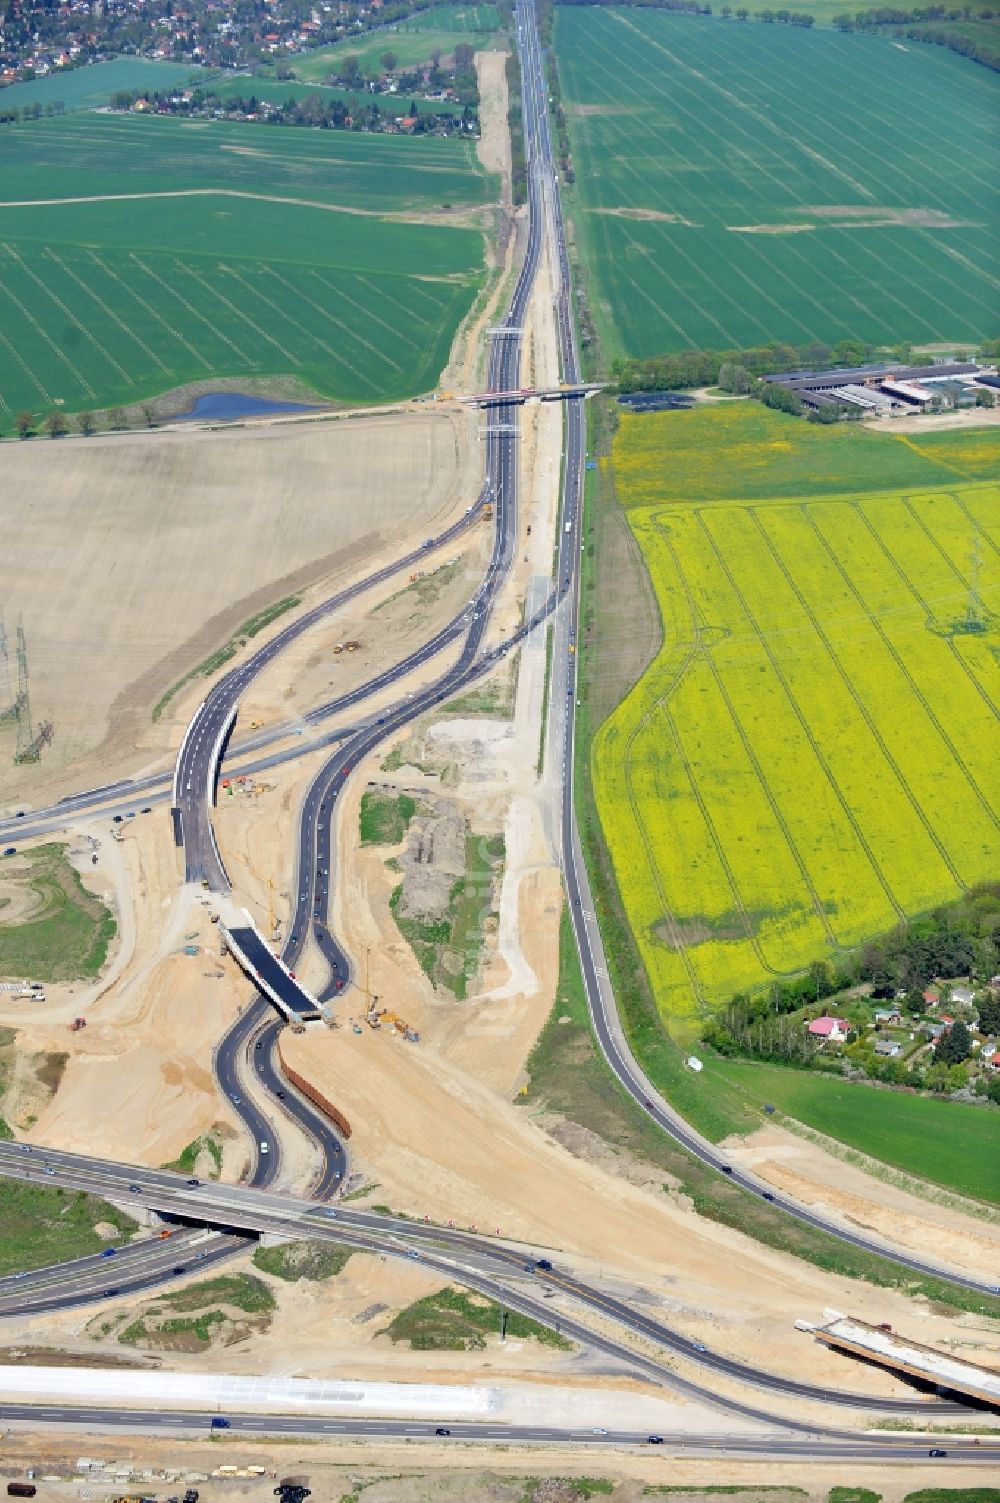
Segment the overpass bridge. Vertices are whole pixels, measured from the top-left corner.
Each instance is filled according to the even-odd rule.
[[[457,396],[459,402],[483,408],[532,402],[547,402],[589,397],[603,389],[606,383],[592,382],[588,383],[564,383],[556,386],[525,388],[487,392]]]

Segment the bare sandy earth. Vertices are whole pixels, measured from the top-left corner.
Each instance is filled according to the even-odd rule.
[[[20,615],[26,632],[34,720],[54,722],[55,738],[37,766],[12,767],[13,731],[0,730],[4,806],[18,806],[132,771],[173,750],[192,695],[177,699],[157,725],[150,715],[161,694],[226,640],[230,632],[263,606],[322,581],[360,573],[373,553],[401,548],[400,526],[419,537],[466,502],[470,463],[478,464],[471,414],[429,405],[410,413],[224,432],[171,430],[4,445],[0,529],[5,537],[4,608],[10,637]],[[202,679],[192,703],[205,693]]]
[[[866,422],[866,426],[882,431],[901,433],[929,433],[950,429],[996,426],[1000,421],[1000,406],[993,409],[973,408],[935,414],[919,414],[879,418]]]
[[[501,174],[501,202],[509,206],[511,185],[511,160],[510,139],[507,124],[508,94],[506,76],[507,51],[480,50],[474,55],[480,99],[479,109],[481,128],[477,151],[482,166],[488,172]]]
[[[873,1162],[871,1174],[795,1134],[770,1124],[747,1138],[726,1143],[730,1157],[809,1207],[832,1214],[846,1225],[876,1233],[891,1245],[900,1245],[987,1279],[1000,1263],[1000,1213],[987,1209],[981,1216],[959,1197],[937,1191],[932,1186],[918,1196],[893,1182],[893,1174]]]
[[[182,1467],[196,1476],[203,1503],[271,1503],[276,1478],[304,1479],[321,1503],[331,1503],[358,1492],[369,1503],[566,1503],[573,1496],[564,1479],[598,1477],[613,1480],[615,1503],[644,1503],[649,1485],[684,1487],[688,1503],[712,1503],[711,1487],[746,1487],[743,1503],[826,1503],[830,1488],[839,1484],[868,1489],[887,1503],[899,1503],[927,1482],[927,1460],[901,1464],[848,1462],[806,1463],[775,1458],[750,1460],[716,1452],[701,1458],[675,1455],[670,1444],[630,1453],[615,1451],[581,1455],[578,1449],[505,1448],[486,1457],[480,1447],[453,1441],[365,1443],[316,1440],[184,1437],[183,1445],[171,1437],[76,1435],[67,1437],[18,1425],[9,1428],[4,1439],[10,1468],[33,1466],[46,1478],[45,1495],[55,1503],[73,1503],[87,1495],[111,1498],[122,1487],[51,1478],[72,1478],[81,1451],[92,1458],[157,1469]],[[934,1481],[944,1487],[973,1487],[984,1482],[983,1472],[946,1459],[934,1462]],[[264,1466],[268,1477],[256,1480],[213,1477],[219,1465]],[[127,1491],[147,1490],[146,1485],[133,1482]]]
[[[26,1135],[30,1140],[152,1165],[169,1161],[192,1139],[221,1121],[232,1136],[232,1161],[227,1159],[227,1173],[240,1174],[247,1156],[234,1119],[216,1089],[210,1066],[214,1044],[247,999],[247,987],[230,962],[220,962],[218,932],[210,922],[206,894],[178,887],[177,858],[165,812],[130,824],[120,842],[100,833],[100,862],[128,885],[119,895],[128,923],[110,977],[92,987],[47,987],[45,1005],[3,1001],[0,1022],[26,1028],[33,1048],[65,1051],[70,1055],[59,1091]],[[87,1028],[70,1034],[65,1023],[76,1014],[86,1016]],[[186,944],[196,947],[196,955],[184,954]]]

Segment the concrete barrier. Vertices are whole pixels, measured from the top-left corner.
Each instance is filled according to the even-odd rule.
[[[331,1120],[345,1138],[350,1138],[352,1130],[348,1118],[317,1089],[288,1064],[283,1054],[279,1035],[278,1046],[278,1054],[282,1070],[289,1081],[311,1102]]]

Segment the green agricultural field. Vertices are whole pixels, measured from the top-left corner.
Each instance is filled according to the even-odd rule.
[[[697,1032],[702,1015],[735,993],[803,970],[813,959],[836,957],[1000,870],[996,767],[1000,764],[1000,491],[995,483],[951,478],[905,439],[872,434],[861,470],[844,465],[839,433],[832,433],[824,456],[811,450],[817,438],[827,437],[797,420],[762,414],[751,405],[718,410],[714,446],[701,448],[701,466],[714,470],[709,497],[721,497],[728,482],[739,500],[710,499],[684,481],[693,469],[685,424],[705,424],[717,414],[669,414],[624,420],[612,457],[618,491],[654,586],[665,633],[658,656],[594,739],[596,801],[622,896],[657,1002],[673,1034],[683,1042]],[[970,557],[975,555],[979,595],[970,595]],[[756,499],[773,464],[772,498]],[[893,455],[912,466],[904,480],[892,468]],[[953,457],[961,451],[960,434],[944,434]],[[982,449],[982,433],[967,434],[971,454]],[[799,492],[790,494],[780,479],[793,474]]]
[[[44,109],[61,107],[66,112],[89,110],[108,104],[114,92],[128,90],[161,90],[180,85],[198,85],[205,71],[186,63],[159,62],[135,57],[122,57],[84,67],[55,73],[39,79],[9,85],[0,90],[0,109],[39,104]]]
[[[400,68],[410,68],[430,61],[434,51],[450,58],[457,44],[466,43],[478,48],[489,45],[500,24],[498,14],[494,5],[446,5],[436,7],[386,28],[309,52],[290,60],[296,80],[319,83],[338,70],[345,55],[357,56],[363,73],[382,73],[381,57],[388,52],[395,53]]]
[[[988,427],[900,434],[871,430],[860,423],[823,427],[770,410],[755,402],[740,401],[697,407],[686,413],[619,414],[619,435],[614,452],[614,474],[620,500],[628,510],[677,501],[687,502],[737,498],[748,500],[837,494],[850,490],[887,490],[993,478],[1000,474],[1000,428]]]
[[[329,398],[365,402],[401,398],[432,387],[482,278],[483,238],[479,230],[453,224],[453,210],[483,204],[489,185],[475,163],[473,143],[124,116],[77,116],[6,128],[0,136],[0,431],[12,429],[15,412],[122,406],[195,380],[294,373]]]
[[[652,11],[591,6],[556,9],[556,46],[577,184],[570,213],[590,284],[592,310],[606,355],[646,356],[688,347],[745,348],[779,338],[799,345],[854,336],[873,343],[971,343],[995,333],[1000,249],[999,201],[988,162],[974,143],[989,140],[998,104],[998,83],[989,70],[937,47],[893,45],[892,38],[731,22]],[[914,100],[929,128],[914,138]]]
[[[1000,1113],[931,1097],[917,1097],[868,1088],[821,1074],[748,1061],[715,1059],[707,1061],[703,1077],[706,1090],[730,1088],[736,1099],[758,1113],[769,1102],[785,1114],[867,1155],[977,1199],[996,1203],[1000,1198],[996,1166],[1000,1153]]]

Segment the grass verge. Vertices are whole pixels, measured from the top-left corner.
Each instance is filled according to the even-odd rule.
[[[354,1250],[348,1246],[304,1240],[271,1246],[258,1246],[252,1257],[253,1265],[261,1271],[289,1282],[305,1281],[321,1281],[338,1275],[346,1265]]]
[[[0,1275],[42,1267],[95,1253],[107,1246],[119,1246],[129,1241],[137,1224],[123,1212],[105,1202],[78,1192],[69,1192],[60,1187],[25,1184],[7,1179],[0,1182]],[[93,1228],[102,1223],[115,1226],[116,1236],[101,1238]]]
[[[360,808],[360,833],[362,845],[383,844],[395,845],[401,841],[417,809],[416,800],[405,794],[394,796],[366,791],[362,796]]]
[[[506,1335],[523,1339],[534,1339],[545,1345],[562,1350],[572,1350],[572,1344],[557,1332],[513,1311],[504,1311],[500,1305],[474,1293],[447,1288],[417,1301],[398,1313],[382,1334],[388,1334],[394,1343],[406,1343],[414,1350],[443,1350],[458,1351],[484,1349],[488,1334],[500,1334],[506,1312]]]
[[[543,775],[545,751],[548,710],[551,686],[551,674],[554,637],[553,628],[550,624],[546,632],[546,659],[543,686],[543,695],[539,739],[539,748],[536,763],[536,777],[540,779]]]
[[[161,1166],[166,1169],[189,1175],[193,1173],[200,1155],[205,1152],[210,1156],[214,1165],[214,1172],[211,1177],[216,1179],[221,1171],[223,1150],[218,1136],[214,1131],[200,1136],[185,1146],[177,1159]]]
[[[216,1303],[226,1304],[249,1314],[260,1314],[272,1311],[277,1305],[273,1294],[265,1282],[251,1274],[239,1273],[219,1276],[158,1296],[154,1304],[182,1312],[201,1310]]]

